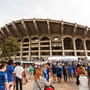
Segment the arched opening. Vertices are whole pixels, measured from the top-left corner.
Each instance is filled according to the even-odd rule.
[[[83,43],[81,39],[76,39],[75,41],[77,51],[78,50],[84,50]]]
[[[29,42],[29,38],[26,38],[22,41],[25,42]]]
[[[60,38],[56,36],[57,37],[53,37],[52,40],[55,41],[62,40]]]
[[[39,53],[38,54],[39,46],[39,38],[37,37],[33,37],[31,40],[31,57],[35,56],[33,57],[36,57],[32,59],[35,59],[37,57]]]
[[[62,45],[61,38],[57,36],[56,36],[52,38],[52,43],[51,41],[52,49],[52,55],[55,56],[62,55],[61,49],[62,51]]]
[[[43,37],[42,36],[41,41],[45,41],[50,39],[47,37]]]
[[[71,38],[67,37],[68,38],[64,38],[64,49],[68,50],[72,50],[73,48],[73,43]]]
[[[40,43],[40,54],[43,56],[47,56],[48,55],[49,57],[50,53],[50,50],[49,39],[48,37],[42,37]]]
[[[86,40],[86,46],[87,50],[90,50],[90,40]]]
[[[77,53],[77,56],[85,56],[85,54],[83,42],[81,39],[76,39],[75,41]],[[81,51],[82,50],[84,51]]]
[[[25,38],[23,41],[23,51],[27,51],[28,53],[29,49],[29,38]]]
[[[62,43],[60,38],[56,36],[57,37],[53,37],[52,40],[52,44],[51,42],[52,46],[52,50],[61,50],[62,48]]]
[[[34,37],[30,40],[33,41],[38,41],[38,37]]]
[[[44,45],[49,45],[49,38],[47,37],[42,37],[40,43],[41,47],[42,45],[46,46]],[[48,47],[47,49],[49,49]]]

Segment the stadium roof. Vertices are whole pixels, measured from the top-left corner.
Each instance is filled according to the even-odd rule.
[[[12,36],[21,38],[22,37],[27,36],[40,35],[38,36],[43,35],[52,35],[54,34],[63,36],[64,35],[77,36],[86,37],[90,38],[90,28],[86,27],[88,26],[79,25],[75,23],[66,22],[62,20],[62,21],[57,20],[45,19],[38,19],[34,18],[32,19],[24,19],[15,21],[11,21],[13,22],[7,24],[3,27],[0,28],[0,43],[4,42],[7,38],[8,36]]]

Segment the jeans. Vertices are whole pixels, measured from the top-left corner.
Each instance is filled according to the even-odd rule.
[[[16,78],[16,90],[17,90],[22,90],[22,79],[21,79],[17,77]],[[18,85],[20,85],[20,89],[18,87]]]

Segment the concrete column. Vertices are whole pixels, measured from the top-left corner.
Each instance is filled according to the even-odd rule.
[[[41,58],[40,51],[40,38],[39,40],[39,44],[38,42],[39,46],[38,49],[39,47],[38,51],[38,55],[40,59]]]
[[[61,24],[61,36],[63,36],[63,29],[64,21],[62,19]]]
[[[74,51],[74,55],[77,56],[76,48],[75,39],[74,37],[73,39],[73,45]]]
[[[83,43],[85,52],[85,56],[88,56],[87,51],[85,39],[83,39]]]
[[[23,53],[22,55],[23,51],[23,38],[21,41],[21,49],[20,56],[20,60],[22,60]]]
[[[62,42],[62,56],[65,56],[64,47],[64,40],[65,39],[61,38]]]
[[[50,56],[52,56],[52,48],[51,39],[49,40],[50,46]]]
[[[16,54],[15,54],[13,59],[16,60]]]
[[[31,39],[29,37],[29,55],[28,59],[31,60]]]

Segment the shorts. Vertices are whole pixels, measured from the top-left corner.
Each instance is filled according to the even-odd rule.
[[[12,82],[8,82],[9,90],[13,90],[13,80]]]
[[[54,76],[58,76],[55,74],[51,75]]]
[[[58,79],[59,78],[62,78],[62,74],[57,74]]]

